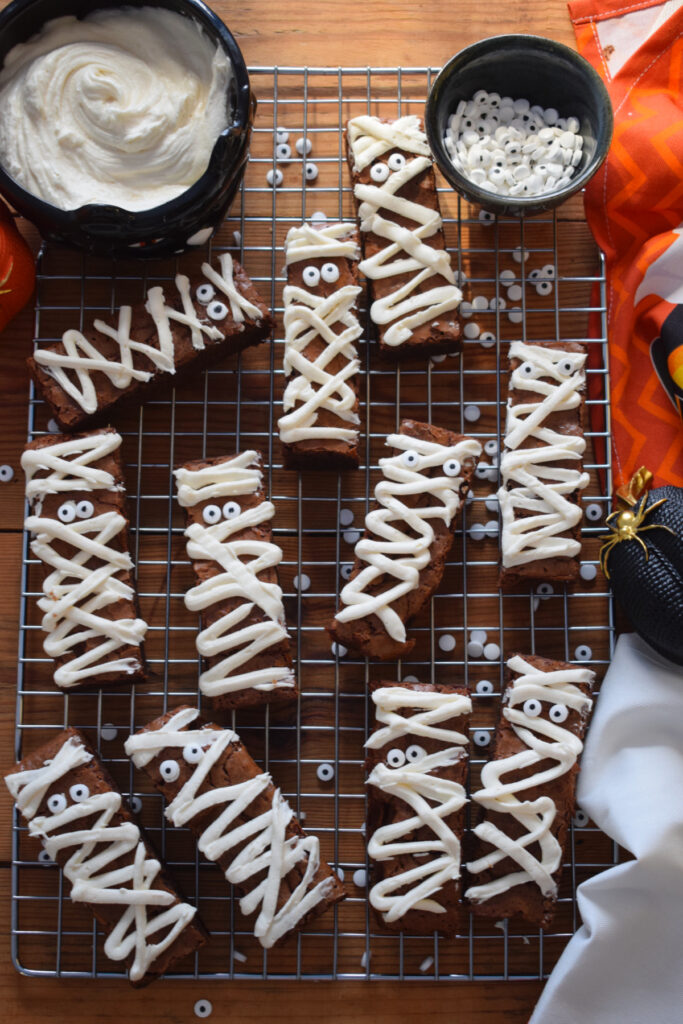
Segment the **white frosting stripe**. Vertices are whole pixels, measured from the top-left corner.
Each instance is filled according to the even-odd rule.
[[[289,378],[283,398],[284,414],[278,422],[281,442],[288,444],[309,440],[334,440],[357,443],[359,418],[355,409],[357,397],[353,382],[359,367],[355,343],[363,333],[356,314],[356,300],[362,289],[347,283],[326,297],[310,288],[288,285],[283,290],[285,339],[284,371]],[[288,231],[285,248],[287,265],[313,259],[358,259],[358,250],[346,224],[334,224],[318,228],[305,224]],[[317,423],[321,410],[332,413],[349,427],[338,424],[320,427]],[[305,355],[306,349],[314,342],[322,343],[322,350],[313,360]],[[345,361],[334,374],[327,368],[340,358]],[[338,324],[343,326],[339,334],[333,328]]]
[[[227,881],[242,888],[240,906],[245,916],[259,911],[253,931],[263,947],[269,948],[298,925],[311,910],[327,896],[333,887],[333,879],[329,877],[314,883],[320,865],[319,840],[314,836],[286,835],[287,826],[295,819],[291,808],[278,789],[274,789],[268,810],[250,819],[244,812],[273,784],[270,774],[257,772],[241,781],[199,792],[213,767],[225,763],[229,746],[240,741],[233,731],[209,726],[192,730],[188,728],[200,713],[194,709],[182,709],[159,728],[131,736],[124,747],[137,767],[146,767],[155,756],[182,758],[185,747],[191,744],[202,748],[200,759],[191,761],[195,770],[165,809],[166,818],[178,827],[188,824],[200,814],[210,815],[210,821],[202,830],[197,844],[200,850],[211,862],[236,850],[225,873]],[[298,864],[302,864],[301,878],[289,895],[284,887],[287,874]]]
[[[418,587],[421,571],[429,564],[434,536],[433,520],[440,520],[450,527],[460,505],[459,490],[464,481],[463,463],[467,460],[476,460],[482,451],[478,441],[466,438],[451,447],[403,434],[394,434],[387,438],[387,446],[398,449],[398,454],[380,460],[383,478],[375,488],[375,506],[366,517],[366,535],[355,545],[355,557],[366,566],[344,586],[340,596],[342,607],[335,618],[340,622],[352,621],[374,614],[378,616],[390,637],[398,643],[406,640],[405,624],[392,606],[397,599]],[[428,494],[434,501],[414,508],[404,499]],[[370,590],[382,576],[388,581],[384,591],[373,595]],[[431,476],[428,471],[438,468],[443,471]]]
[[[504,453],[501,460],[502,485],[498,493],[502,523],[501,543],[503,568],[509,568],[552,557],[576,557],[581,551],[581,544],[568,534],[581,520],[583,510],[571,496],[588,485],[589,477],[580,464],[586,445],[583,435],[578,433],[562,433],[548,425],[549,417],[579,408],[585,383],[585,354],[515,341],[511,343],[509,357],[521,364],[511,373],[510,390],[526,391],[542,395],[542,399],[514,404],[508,400]],[[557,465],[562,462],[576,463],[578,468],[564,468]],[[526,442],[532,442],[532,446],[522,447]]]
[[[228,461],[194,470],[183,467],[175,471],[179,503],[187,509],[212,498],[220,502],[215,507],[219,518],[213,524],[193,522],[185,531],[188,557],[194,561],[211,561],[222,569],[187,592],[184,603],[192,611],[201,612],[215,604],[237,600],[238,604],[200,632],[197,638],[197,649],[204,658],[219,659],[201,674],[199,682],[202,693],[214,697],[250,689],[265,693],[278,689],[293,689],[296,679],[290,667],[272,664],[258,669],[244,669],[255,656],[288,640],[280,585],[260,577],[279,564],[283,551],[274,543],[241,535],[272,519],[275,509],[270,501],[262,501],[252,508],[242,510],[234,500],[231,519],[224,516],[221,507],[225,499],[256,493],[261,487],[260,455],[254,451],[247,451]],[[263,612],[264,620],[241,625],[255,608]]]
[[[130,970],[130,981],[140,981],[161,953],[168,949],[195,916],[196,908],[178,900],[175,894],[153,884],[162,870],[159,861],[149,856],[138,826],[132,821],[112,822],[122,805],[121,795],[113,790],[90,794],[76,803],[65,788],[62,810],[35,816],[49,789],[72,770],[91,762],[93,758],[76,736],[71,736],[59,749],[53,758],[38,768],[24,770],[7,776],[5,781],[14,799],[29,823],[29,834],[40,839],[52,860],[65,850],[74,850],[62,869],[71,884],[71,900],[95,905],[121,905],[121,915],[105,940],[104,951],[111,960],[122,961],[134,954]],[[165,907],[164,911],[148,919],[148,907]],[[81,822],[97,814],[95,822],[86,828]],[[150,937],[160,933],[161,937],[154,943]]]
[[[43,581],[43,597],[37,601],[43,615],[41,625],[47,636],[43,644],[46,654],[55,659],[70,658],[54,672],[54,682],[63,689],[69,689],[104,674],[134,674],[141,669],[141,656],[115,657],[122,647],[140,647],[148,626],[142,619],[127,615],[119,618],[109,617],[105,611],[120,602],[128,602],[131,612],[134,607],[134,589],[119,576],[133,570],[133,563],[127,551],[121,549],[117,539],[128,528],[125,516],[113,509],[95,516],[91,505],[89,515],[66,522],[41,514],[45,496],[76,491],[121,490],[111,474],[93,464],[120,449],[121,436],[113,432],[102,432],[62,441],[45,448],[25,450],[21,463],[27,475],[27,496],[37,513],[27,516],[24,527],[33,534],[31,552],[52,570]],[[64,544],[69,548],[69,555],[63,555]],[[47,470],[47,476],[36,476],[42,470]]]
[[[572,769],[582,749],[582,742],[574,732],[560,724],[571,709],[586,715],[592,706],[592,700],[582,692],[579,685],[592,684],[594,673],[588,669],[562,668],[545,672],[536,668],[519,655],[506,663],[515,676],[507,690],[502,713],[523,745],[523,749],[507,758],[495,759],[485,765],[481,774],[481,788],[472,798],[488,811],[507,816],[525,829],[520,838],[514,839],[489,820],[485,820],[474,829],[476,835],[495,849],[466,866],[472,875],[489,870],[506,858],[511,859],[519,869],[482,884],[471,886],[464,895],[474,903],[481,903],[518,885],[533,881],[545,896],[554,897],[558,891],[553,875],[561,866],[562,849],[553,831],[557,808],[552,798],[545,794],[533,800],[523,799],[524,792],[550,783]],[[539,706],[546,712],[548,703],[552,708],[549,720],[538,713]],[[514,782],[508,777],[519,771],[525,772],[520,780]],[[535,844],[540,848],[538,858],[530,850]],[[541,771],[533,769],[542,764],[549,765]]]
[[[144,308],[154,322],[157,334],[150,343],[135,341],[130,337],[133,307],[120,306],[117,327],[113,327],[96,318],[93,325],[95,330],[116,343],[118,349],[116,357],[108,358],[78,330],[72,329],[65,332],[62,338],[62,349],[55,346],[35,350],[34,360],[54,378],[66,394],[89,416],[98,410],[98,398],[92,374],[102,372],[118,390],[127,388],[133,380],[145,382],[152,378],[152,372],[135,366],[135,356],[150,360],[159,372],[175,374],[175,354],[171,321],[179,323],[190,331],[193,346],[197,351],[205,348],[205,337],[214,340],[224,339],[225,334],[198,312],[192,300],[189,278],[179,273],[175,279],[175,287],[183,308],[182,313],[166,303],[163,289],[157,285],[148,290]],[[263,312],[241,294],[234,282],[232,257],[225,252],[219,258],[221,270],[220,274],[207,263],[202,264],[203,279],[227,297],[233,321],[243,325],[245,314],[259,321]]]
[[[456,284],[449,256],[443,246],[434,247],[424,241],[441,231],[442,219],[438,211],[399,195],[403,188],[430,168],[432,163],[428,144],[417,117],[410,115],[389,124],[368,115],[349,120],[348,135],[356,173],[373,164],[371,175],[377,174],[376,184],[357,182],[354,187],[361,230],[386,240],[387,246],[360,263],[360,270],[371,282],[409,274],[409,278],[384,297],[373,301],[370,312],[373,322],[387,329],[382,332],[383,343],[394,348],[409,340],[416,328],[433,321],[458,307],[463,295]],[[410,229],[384,215],[382,210],[415,224]],[[444,282],[424,289],[424,283],[439,276]],[[378,161],[392,150],[403,150],[403,155],[394,153],[386,163]],[[398,155],[399,160],[395,167],[391,161]]]
[[[419,757],[398,767],[382,763],[375,765],[368,779],[368,784],[376,787],[389,796],[408,805],[414,813],[379,828],[369,839],[368,856],[380,862],[398,857],[411,858],[412,864],[400,872],[389,874],[372,886],[369,896],[370,901],[388,923],[398,920],[411,910],[440,914],[447,911],[438,898],[441,889],[460,878],[461,842],[447,822],[449,816],[458,812],[467,802],[463,785],[443,777],[446,770],[465,756],[467,736],[452,729],[437,728],[433,723],[451,720],[471,712],[471,700],[467,695],[394,686],[377,688],[372,694],[377,720],[383,727],[376,730],[365,744],[369,749],[378,749],[391,742],[410,736],[440,740],[447,746],[432,755],[417,747]],[[433,838],[415,838],[427,828],[431,830]]]

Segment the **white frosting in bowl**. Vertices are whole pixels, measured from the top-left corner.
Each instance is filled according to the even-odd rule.
[[[150,209],[172,200],[196,182],[206,169],[217,137],[228,126],[228,87],[233,73],[228,56],[205,35],[195,22],[167,9],[143,7],[100,10],[81,20],[68,16],[48,21],[38,35],[11,50],[0,73],[0,162],[9,174],[30,193],[66,211],[91,203],[108,204],[135,211]]]

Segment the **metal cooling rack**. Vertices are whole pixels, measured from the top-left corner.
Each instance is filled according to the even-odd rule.
[[[283,471],[275,427],[283,388],[282,331],[283,240],[288,228],[317,211],[353,222],[354,210],[342,145],[346,118],[365,111],[385,116],[421,112],[436,68],[251,68],[259,103],[250,161],[243,188],[212,248],[237,250],[251,277],[279,315],[274,340],[115,420],[122,434],[142,615],[150,624],[148,654],[154,677],[145,685],[66,695],[55,691],[43,651],[36,604],[41,578],[26,541],[23,566],[16,739],[17,758],[69,723],[85,729],[140,814],[154,844],[214,935],[181,978],[501,979],[546,977],[578,923],[574,892],[580,881],[618,861],[619,849],[579,814],[572,828],[554,931],[544,934],[511,924],[468,921],[452,940],[383,934],[372,920],[357,871],[366,870],[363,833],[365,811],[363,741],[372,724],[365,695],[370,678],[416,678],[469,684],[474,692],[473,732],[482,744],[496,725],[504,666],[503,657],[475,658],[468,651],[471,629],[483,629],[500,651],[524,650],[569,660],[582,654],[601,676],[612,652],[613,624],[608,592],[601,575],[575,589],[501,594],[497,587],[496,455],[475,482],[439,592],[410,630],[418,642],[409,660],[379,667],[332,649],[323,625],[330,619],[374,485],[386,435],[407,415],[472,434],[485,442],[500,439],[505,396],[505,342],[516,338],[579,340],[589,342],[590,484],[584,501],[600,519],[611,494],[604,272],[576,201],[554,216],[488,223],[439,182],[447,241],[465,282],[466,300],[482,294],[500,308],[477,312],[470,321],[496,336],[490,348],[467,338],[463,354],[394,370],[378,364],[373,345],[362,344],[362,416],[366,433],[364,466],[356,473],[307,475]],[[275,533],[284,553],[280,576],[295,643],[302,694],[296,710],[240,713],[232,722],[255,757],[270,769],[308,829],[320,836],[323,854],[344,875],[349,898],[281,950],[262,951],[216,868],[200,860],[188,832],[166,827],[161,801],[124,757],[123,744],[129,732],[175,704],[197,700],[196,618],[184,609],[183,594],[193,579],[184,549],[182,519],[172,497],[172,467],[180,461],[248,447],[264,450],[270,494],[276,506]],[[102,938],[89,913],[66,899],[58,869],[42,860],[16,815],[13,835],[12,958],[18,970],[33,976],[118,976],[102,952]],[[176,264],[108,264],[47,248],[39,258],[35,334],[38,345],[142,295],[149,285],[173,278]],[[296,151],[278,190],[268,187],[265,173],[275,167],[275,125],[311,142],[319,177],[306,183]],[[522,291],[520,324],[510,322],[499,273],[514,269]],[[552,295],[541,298],[525,279],[532,269],[548,264],[557,268]],[[29,437],[51,430],[48,410],[31,392]],[[597,565],[599,521],[585,519],[583,533],[586,564]],[[472,746],[471,784],[475,787],[486,749]],[[335,768],[332,783],[319,783],[315,770],[324,761]],[[479,695],[475,687],[486,677],[495,692]],[[525,264],[513,259],[519,249],[529,252]]]

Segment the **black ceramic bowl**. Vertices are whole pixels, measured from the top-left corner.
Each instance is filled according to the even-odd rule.
[[[45,239],[103,256],[129,258],[155,258],[177,253],[206,241],[221,221],[240,184],[247,161],[249,139],[256,103],[251,91],[246,66],[236,41],[221,20],[200,0],[127,0],[123,3],[101,0],[61,0],[57,6],[53,0],[14,0],[0,15],[0,67],[11,48],[38,33],[46,21],[58,16],[73,15],[80,17],[102,8],[119,7],[163,7],[193,19],[215,43],[223,48],[232,63],[233,75],[226,100],[230,121],[215,143],[207,170],[191,187],[170,202],[144,211],[127,211],[115,206],[90,204],[75,210],[64,211],[34,196],[20,185],[0,166],[0,193],[23,215],[37,226]]]
[[[440,170],[453,188],[469,201],[499,215],[532,215],[554,208],[583,187],[598,169],[606,157],[612,134],[613,117],[609,95],[600,77],[588,62],[567,46],[543,37],[511,34],[488,38],[463,49],[444,66],[434,82],[426,104],[425,125],[431,149]],[[582,157],[571,179],[564,187],[539,196],[513,197],[492,193],[470,181],[453,165],[444,141],[448,120],[461,100],[469,101],[479,89],[528,100],[532,104],[556,108],[561,117],[575,116],[580,121],[580,132],[584,139]]]

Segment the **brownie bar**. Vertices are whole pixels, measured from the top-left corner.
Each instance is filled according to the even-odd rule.
[[[481,450],[480,444],[474,439],[428,424],[404,419],[399,433],[387,437],[387,445],[395,450],[393,456],[379,460],[384,476],[375,489],[375,504],[367,517],[364,535],[356,545],[354,563],[350,578],[340,595],[341,607],[328,630],[336,642],[374,659],[387,660],[404,656],[414,647],[415,640],[406,638],[405,624],[418,613],[436,590],[442,578],[446,559],[452,547],[456,518],[462,496],[466,494]],[[440,514],[434,514],[435,504]]]
[[[176,963],[205,944],[208,934],[196,915],[196,909],[184,902],[166,875],[137,822],[122,801],[120,792],[84,736],[75,728],[68,728],[16,765],[6,777],[6,784],[29,826],[29,834],[40,839],[50,858],[57,862],[71,886],[71,900],[87,905],[107,935],[103,950],[112,962],[125,962],[132,985],[142,987],[170,970]]]
[[[175,470],[179,504],[185,509],[188,557],[192,560],[197,585],[185,595],[186,607],[203,615],[203,629],[196,640],[199,653],[207,660],[199,681],[201,692],[212,699],[214,707],[226,709],[294,701],[298,694],[277,571],[283,553],[272,541],[273,504],[266,500],[262,482],[262,455],[254,450],[239,454],[189,462]],[[256,573],[250,568],[258,560]]]
[[[466,865],[471,883],[465,894],[474,915],[494,919],[516,917],[544,930],[552,924],[569,826],[575,807],[575,794],[580,754],[592,704],[590,696],[594,674],[591,670],[533,655],[513,655],[507,662],[507,681],[501,717],[496,733],[492,759],[482,770],[481,787],[471,798],[483,808],[473,834],[477,837],[472,860]],[[527,744],[523,733],[531,733],[534,740],[554,746],[556,752],[539,753]],[[521,767],[518,761],[520,754],[531,755]],[[532,830],[538,835],[529,841]]]
[[[184,275],[177,275],[174,283],[148,289],[146,302],[120,308],[117,316],[97,320],[84,332],[68,330],[58,343],[36,350],[27,363],[37,386],[63,431],[73,431],[102,421],[123,403],[143,403],[159,386],[176,384],[203,366],[266,340],[273,326],[272,316],[241,266],[226,252],[219,257],[220,272],[206,263],[202,265],[202,276],[191,281]],[[110,365],[105,369],[100,368],[104,359]]]
[[[303,928],[308,922],[345,897],[344,889],[335,872],[320,859],[319,840],[305,834],[268,773],[261,771],[234,732],[203,720],[195,708],[180,707],[158,718],[127,740],[125,750],[136,766],[144,771],[168,802],[166,816],[175,826],[189,826],[203,855],[218,864],[225,877],[241,893],[240,908],[246,917],[256,915],[253,932],[264,948],[270,948]]]
[[[288,283],[283,292],[285,339],[284,364],[287,382],[283,400],[284,415],[278,421],[285,466],[296,469],[354,469],[359,465],[358,369],[359,365],[356,343],[363,333],[357,315],[356,299],[362,290],[358,283],[357,265],[359,256],[357,231],[342,223],[320,225],[304,224],[289,231],[285,245]]]
[[[466,689],[437,684],[377,682],[370,685],[378,724],[366,744],[369,793],[366,834],[373,881],[368,895],[381,928],[394,932],[405,931],[415,934],[454,934],[463,920],[460,896],[461,846],[465,823],[468,728],[471,701]]]
[[[40,437],[26,446],[21,462],[27,478],[26,492],[31,511],[24,528],[32,533],[31,551],[42,563],[44,596],[37,601],[43,614],[44,650],[55,662],[54,682],[63,689],[144,680],[146,673],[142,643],[148,626],[139,616],[132,561],[129,552],[125,489],[120,452],[121,436],[110,428],[74,436],[52,435]]]
[[[590,477],[581,470],[584,450],[583,422],[586,350],[580,343],[525,343],[517,341],[510,345],[510,381],[504,453],[501,462],[502,485],[498,493],[501,511],[501,564],[500,585],[508,589],[528,580],[576,581],[580,572],[581,518],[580,491],[587,486]]]
[[[413,115],[391,121],[365,115],[348,121],[346,136],[348,157],[362,238],[363,254],[360,270],[369,279],[371,303],[370,315],[377,332],[380,354],[393,360],[460,350],[462,329],[457,312],[462,296],[446,249],[432,159],[421,119]]]

